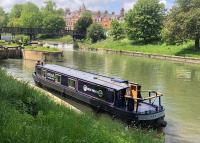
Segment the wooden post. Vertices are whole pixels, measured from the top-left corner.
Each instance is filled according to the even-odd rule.
[[[0,41],[1,39],[1,32],[0,34]]]

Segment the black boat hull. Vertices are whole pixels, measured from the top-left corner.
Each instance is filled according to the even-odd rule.
[[[141,124],[141,123],[146,125],[149,126],[166,126],[166,124],[164,122],[164,115],[165,117],[164,109],[161,111],[155,113],[147,114],[140,114],[133,112],[127,111],[123,109],[115,107],[113,103],[109,103],[102,100],[99,100],[93,97],[86,94],[80,92],[76,90],[71,89],[68,87],[61,85],[59,85],[56,83],[43,78],[41,76],[37,76],[34,72],[33,74],[33,78],[36,84],[41,85],[54,90],[62,94],[62,95],[66,95],[73,98],[77,100],[85,103],[100,110],[106,111],[115,117],[119,118],[128,122],[131,123]]]

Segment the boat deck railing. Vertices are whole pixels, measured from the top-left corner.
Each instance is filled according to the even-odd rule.
[[[159,106],[161,106],[161,97],[164,95],[161,93],[156,91],[148,90],[144,90],[139,92],[144,93],[146,93],[144,92],[148,93],[148,97],[142,98],[140,99],[143,101],[147,101],[148,100],[150,104],[154,104],[157,98],[159,99]]]
[[[142,96],[141,98],[137,98],[130,96],[125,96],[125,97],[130,99],[130,98],[134,100],[135,108],[134,110],[137,114],[139,106],[141,102],[144,102],[156,107],[156,109],[157,111],[159,107],[159,109],[161,108],[162,110],[161,100],[161,96],[162,98],[163,94],[159,92],[150,90],[143,90],[139,92],[143,93],[147,93],[148,95],[148,97],[144,97]],[[158,106],[155,106],[155,102],[157,98],[158,100]],[[147,101],[149,102],[146,102]]]

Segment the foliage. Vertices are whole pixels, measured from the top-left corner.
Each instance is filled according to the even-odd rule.
[[[36,28],[41,27],[41,23],[42,19],[40,11],[38,7],[34,4],[30,2],[28,2],[24,4],[23,7],[22,12],[20,18],[20,25],[24,27],[31,28]]]
[[[74,27],[75,30],[83,35],[81,38],[82,39],[86,38],[87,30],[88,27],[93,23],[92,16],[90,12],[84,12],[80,18],[75,25],[75,29]]]
[[[61,51],[57,48],[44,47],[34,46],[25,46],[25,49],[30,50],[36,51],[49,52],[59,52]]]
[[[124,38],[125,34],[124,27],[123,28],[122,23],[120,23],[116,20],[112,20],[111,25],[110,34],[113,38],[115,40],[119,40],[123,38]]]
[[[65,23],[64,19],[58,16],[51,14],[49,14],[43,17],[46,17],[43,19],[42,26],[44,29],[50,29],[55,30],[64,29],[66,24]]]
[[[104,30],[101,26],[102,25],[99,25],[94,23],[92,24],[91,24],[87,30],[87,38],[91,40],[92,44],[93,43],[106,38]]]
[[[43,20],[42,23],[42,27],[46,29],[51,29],[55,30],[64,29],[66,24],[65,23],[64,19],[63,18],[64,14],[64,10],[62,9],[56,10],[56,4],[51,0],[49,0],[45,2],[46,6],[42,9]]]
[[[0,70],[0,84],[0,94],[0,124],[0,142],[2,143],[11,142],[20,143],[24,142],[28,143],[32,142],[39,143],[47,142],[56,143],[61,143],[65,142],[70,143],[106,143],[104,142],[113,143],[140,143],[162,143],[164,139],[160,138],[155,132],[151,131],[146,132],[139,129],[128,128],[121,124],[116,121],[110,119],[104,118],[100,118],[98,119],[92,115],[88,113],[83,114],[79,114],[69,109],[54,102],[43,93],[29,86],[28,83],[19,82],[12,77],[7,75],[4,71]]]
[[[6,26],[7,24],[7,19],[8,21],[7,15],[4,11],[2,7],[0,7],[0,27]]]
[[[27,45],[29,43],[30,39],[30,37],[25,35],[16,35],[14,39],[14,42],[21,45],[24,44],[22,45]]]
[[[50,0],[47,0],[43,3],[45,3],[45,6],[46,7],[42,8],[42,12],[45,14],[49,14],[56,15],[60,17],[63,17],[64,15],[64,10],[62,8],[56,9],[56,3],[54,1]]]
[[[14,5],[9,16],[9,26],[16,27],[38,28],[42,27],[43,28],[55,30],[62,29],[66,28],[65,27],[65,22],[63,18],[64,14],[64,10],[62,9],[58,9],[57,11],[55,3],[51,0],[49,0],[45,2],[46,6],[41,9],[34,4],[30,2],[29,2],[22,4],[18,4]]]
[[[3,44],[7,42],[4,40],[0,40],[0,44]]]
[[[10,14],[9,15],[9,19],[8,26],[13,27],[19,27],[20,26],[20,22],[19,19],[20,19],[23,8],[23,4],[15,4],[12,8]]]
[[[156,40],[159,40],[161,36],[161,30],[163,25],[164,13],[164,4],[161,4],[159,0],[138,0],[132,9],[126,14],[125,18],[126,30],[129,38],[134,40],[141,41],[145,43],[149,43]]]
[[[200,1],[198,0],[194,0],[190,1],[186,0],[177,0],[176,4],[172,9],[166,18],[163,33],[163,38],[167,43],[172,44],[179,43],[183,43],[184,41],[191,40],[191,39],[195,40],[195,45],[196,49],[200,49],[199,43],[200,35]]]

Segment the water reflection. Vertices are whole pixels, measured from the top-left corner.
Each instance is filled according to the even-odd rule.
[[[165,129],[166,137],[166,142],[185,142],[198,143],[200,139],[200,110],[199,112],[200,105],[198,101],[200,101],[200,66],[196,65],[189,65],[178,63],[174,63],[170,62],[151,59],[139,58],[130,57],[126,56],[103,54],[98,54],[89,52],[73,51],[65,51],[64,54],[65,55],[64,62],[55,63],[61,65],[76,68],[90,72],[93,72],[121,78],[128,79],[143,85],[143,89],[151,89],[161,91],[163,92],[165,96],[163,102],[166,108],[166,120],[168,121],[168,125]],[[34,67],[35,62],[31,61],[12,60],[1,61],[1,65],[6,67],[9,71],[27,80],[32,81],[31,74]]]

